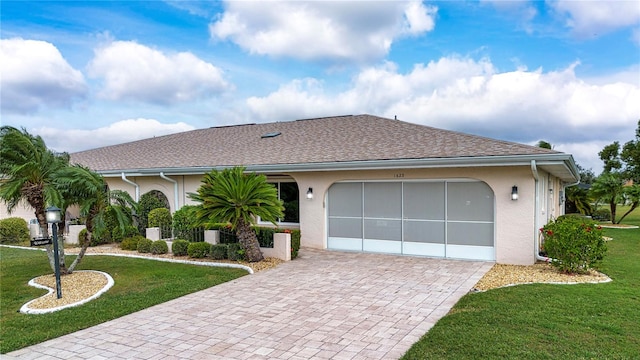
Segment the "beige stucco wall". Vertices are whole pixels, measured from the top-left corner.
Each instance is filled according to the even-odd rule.
[[[560,189],[562,185],[559,180],[538,169],[538,196],[540,204],[536,223],[536,184],[530,166],[519,167],[496,167],[417,169],[293,173],[287,174],[297,181],[300,192],[300,227],[302,235],[302,246],[317,248],[326,248],[327,237],[326,222],[326,198],[329,187],[335,182],[353,180],[376,180],[397,181],[417,179],[447,180],[452,179],[471,179],[483,181],[493,190],[495,198],[495,235],[496,261],[500,263],[517,264],[532,264],[535,260],[535,241],[537,230],[549,220],[562,214],[562,207],[559,200]],[[172,212],[176,210],[174,204],[174,185],[156,175],[148,177],[127,177],[140,186],[140,195],[152,190],[162,191],[169,200]],[[195,204],[188,197],[187,193],[196,191],[201,183],[202,175],[169,176],[178,182],[178,208],[188,204]],[[135,188],[118,178],[108,178],[111,189],[123,189],[133,195]],[[511,200],[511,190],[513,185],[518,186],[519,199],[515,201]],[[314,197],[311,201],[305,197],[308,187],[313,188]]]
[[[534,254],[534,238],[535,234],[534,217],[535,185],[530,167],[489,167],[471,168],[421,169],[323,172],[290,174],[298,183],[302,195],[309,186],[313,188],[314,197],[312,200],[300,199],[300,224],[303,246],[318,248],[326,248],[326,196],[328,188],[335,182],[350,180],[388,180],[435,179],[472,179],[484,181],[491,187],[495,196],[495,207],[496,261],[500,263],[521,264],[531,264],[535,261]],[[518,186],[519,197],[518,201],[512,201],[510,195],[513,184]]]
[[[34,210],[31,206],[24,202],[19,203],[12,211],[11,213],[8,212],[7,207],[5,203],[0,201],[0,219],[4,219],[12,217],[24,218],[27,222],[31,219],[35,219],[36,218]]]

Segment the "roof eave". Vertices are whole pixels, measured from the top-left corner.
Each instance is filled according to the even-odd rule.
[[[278,164],[268,164],[246,165],[247,171],[263,173],[281,173],[325,171],[372,170],[421,168],[481,167],[496,166],[529,166],[532,161],[536,161],[537,164],[565,182],[570,183],[576,182],[579,178],[575,162],[570,154],[562,153],[555,153],[551,154],[488,156],[445,158],[395,159],[337,162]],[[161,171],[166,175],[194,175],[203,174],[214,169],[222,170],[233,166],[196,167],[149,168],[145,169],[124,169],[96,171],[106,177],[119,177],[124,173],[128,176],[149,176],[158,175]]]

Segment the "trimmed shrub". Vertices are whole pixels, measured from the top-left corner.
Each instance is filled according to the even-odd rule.
[[[152,190],[144,194],[140,197],[138,218],[139,220],[139,233],[144,234],[145,229],[148,224],[148,216],[150,211],[157,208],[169,208],[168,200],[165,195],[161,192],[156,190]]]
[[[90,242],[89,246],[92,247],[98,246],[100,245],[107,244],[110,239],[110,237],[107,238],[103,236],[99,236],[94,233],[92,233],[91,241]],[[80,231],[78,235],[78,244],[82,245],[84,242],[87,235],[87,229],[85,228]]]
[[[595,210],[592,215],[592,219],[599,221],[611,221],[611,213],[610,209],[605,208],[601,208],[596,210]]]
[[[301,231],[298,229],[294,229],[296,230],[291,230],[291,240],[292,252],[291,256],[292,260],[296,258],[297,258],[301,244]]]
[[[195,212],[198,206],[192,205],[185,205],[173,214],[172,224],[175,238],[185,239],[191,242],[203,241],[204,237],[204,228],[196,226],[196,219]]]
[[[260,245],[260,247],[269,248],[274,248],[274,242],[273,237],[276,232],[276,229],[267,227],[254,227],[253,229],[256,233],[257,238]]]
[[[211,258],[215,260],[223,260],[227,258],[228,246],[229,245],[223,244],[216,244],[211,246]]]
[[[134,236],[139,235],[138,229],[134,226],[129,226],[125,227],[124,233],[122,230],[119,226],[116,226],[116,227],[112,229],[111,236],[111,240],[115,242],[121,242],[125,238],[133,237]]]
[[[151,250],[151,248],[153,241],[149,239],[145,238],[140,238],[137,244],[137,251],[140,253],[149,253]]]
[[[30,235],[29,228],[27,223],[24,219],[16,217],[13,217],[0,220],[0,244],[7,244],[23,242],[30,240]]]
[[[161,230],[161,238],[165,239],[171,237],[171,229],[172,219],[171,214],[169,210],[165,208],[158,208],[150,211],[148,217],[148,227],[152,228],[155,227],[159,227]]]
[[[172,242],[172,252],[174,256],[186,256],[188,252],[187,253],[189,242],[189,241],[182,239],[177,239]]]
[[[230,243],[232,244],[227,244],[227,258],[232,261],[244,260],[244,251],[239,243]]]
[[[168,252],[168,246],[165,240],[157,240],[157,241],[153,241],[150,247],[150,253],[155,254],[167,254]]]
[[[120,244],[120,248],[123,250],[128,250],[137,251],[138,243],[141,239],[146,239],[142,236],[138,235],[136,236],[135,236],[123,239],[123,240]]]
[[[192,242],[194,243],[189,243],[187,250],[188,256],[192,258],[203,258],[209,255],[211,251],[211,244],[204,242]]]
[[[582,273],[586,272],[602,260],[607,250],[605,242],[602,236],[602,228],[595,222],[587,219],[572,217],[567,217],[550,222],[540,229],[544,237],[543,243],[544,249],[548,256],[553,259],[552,265],[561,271],[567,273]]]

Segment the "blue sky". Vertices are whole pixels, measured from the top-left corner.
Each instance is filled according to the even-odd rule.
[[[437,127],[530,144],[546,139],[558,150],[572,153],[581,166],[601,172],[598,151],[611,142],[632,140],[640,116],[640,1],[631,1],[308,1],[114,1],[1,1],[0,6],[1,124],[22,127],[42,136],[52,149],[71,152],[197,128],[244,123],[282,121],[324,116],[367,113]]]

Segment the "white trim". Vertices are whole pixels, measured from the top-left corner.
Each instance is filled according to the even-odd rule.
[[[327,242],[327,248],[333,250],[362,251],[363,247],[363,240],[360,238],[350,238],[332,237],[328,237]]]
[[[447,244],[447,258],[452,258],[463,259],[495,261],[495,247],[483,246],[459,245]]]
[[[424,243],[404,241],[403,246],[402,253],[408,255],[430,256],[437,257],[445,257],[445,243]]]
[[[388,240],[368,239],[364,238],[362,250],[368,252],[398,254],[402,254],[402,241],[398,240],[399,241]]]

